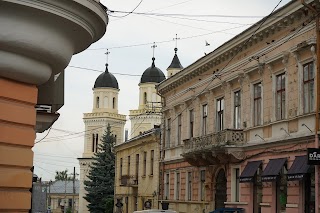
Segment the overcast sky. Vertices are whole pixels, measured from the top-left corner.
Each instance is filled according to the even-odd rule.
[[[137,109],[138,105],[139,82],[142,74],[151,64],[152,52],[151,43],[155,42],[157,46],[155,50],[155,64],[166,74],[166,69],[170,64],[173,57],[176,43],[174,39],[177,35],[178,56],[182,65],[186,67],[205,54],[210,52],[270,13],[279,2],[279,0],[219,0],[143,0],[140,4],[140,0],[100,0],[110,9],[109,22],[106,33],[102,39],[92,45],[86,50],[74,56],[65,71],[65,104],[59,111],[60,115],[59,121],[55,122],[50,132],[45,132],[37,135],[36,142],[45,137],[42,141],[33,146],[35,173],[44,180],[54,179],[55,171],[67,169],[72,173],[74,165],[79,174],[79,164],[77,158],[82,156],[84,141],[84,134],[83,113],[92,111],[92,88],[97,77],[105,69],[106,57],[105,53],[109,48],[109,71],[117,78],[120,90],[119,97],[119,113],[128,115],[130,109]],[[289,0],[283,0],[278,8],[289,2]],[[140,14],[126,14],[138,6],[134,12]],[[128,119],[126,127],[130,130],[130,123]],[[206,46],[206,42],[211,45]]]

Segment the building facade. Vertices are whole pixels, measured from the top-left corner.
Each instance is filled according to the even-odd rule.
[[[161,83],[156,89],[163,99],[163,137],[161,148],[160,175],[161,173],[159,202],[169,202],[169,208],[181,213],[194,212],[209,212],[221,208],[240,208],[249,213],[299,212],[315,212],[315,169],[307,164],[307,148],[315,147],[316,103],[317,92],[316,87],[316,43],[315,14],[299,1],[292,1],[208,54]],[[312,0],[307,2],[311,7],[315,6]]]
[[[79,204],[79,211],[84,213],[89,211],[87,207],[88,203],[84,198],[86,191],[84,187],[84,180],[87,180],[87,174],[89,174],[90,164],[91,164],[93,155],[98,151],[99,145],[108,125],[110,125],[112,133],[116,138],[116,145],[122,143],[124,140],[124,127],[126,120],[126,116],[118,113],[118,102],[119,86],[117,80],[108,70],[108,64],[106,64],[106,68],[105,72],[99,75],[96,80],[93,89],[93,107],[91,113],[84,113],[85,135],[84,140],[84,151],[82,158],[78,158],[80,166],[80,181]]]
[[[0,182],[0,211],[11,212],[28,212],[31,208],[31,194],[29,190],[32,186],[32,179],[33,153],[31,149],[34,145],[35,133],[46,131],[59,116],[58,110],[63,104],[63,83],[63,73],[73,54],[81,52],[104,35],[108,21],[108,17],[104,8],[97,0],[89,1],[85,0],[65,1],[37,0],[39,1],[2,0],[0,10],[0,120],[0,169],[1,173]],[[45,105],[46,109],[42,110],[41,105]],[[54,99],[59,96],[59,100]]]
[[[79,209],[79,180],[76,180],[73,187],[73,181],[55,181],[51,183],[50,184],[47,189],[48,203],[50,207],[52,213],[59,213],[64,212],[64,208],[69,209],[71,212],[73,207],[74,208],[74,212],[80,212]],[[74,205],[72,208],[72,203],[74,203]]]
[[[159,167],[159,163],[160,158],[159,154],[160,132],[160,127],[149,130],[119,145],[115,146],[116,160],[115,183],[115,203],[121,203],[121,207],[115,207],[115,212],[131,213],[136,210],[150,209],[154,209],[158,208],[158,199]]]

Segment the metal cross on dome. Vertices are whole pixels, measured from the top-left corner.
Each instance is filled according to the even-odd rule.
[[[158,46],[154,43],[156,42],[153,42],[153,45],[150,47],[153,48],[153,57],[154,59],[155,48]]]
[[[175,49],[177,49],[177,42],[180,38],[177,37],[177,33],[175,38],[172,39],[175,40]]]
[[[106,63],[108,63],[108,57],[110,53],[108,49],[107,50],[106,54],[105,52],[106,56]]]

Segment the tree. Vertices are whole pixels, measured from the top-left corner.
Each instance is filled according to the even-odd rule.
[[[57,181],[61,180],[59,181],[72,180],[73,178],[73,177],[68,175],[68,171],[67,169],[63,171],[56,171],[55,180]]]
[[[101,142],[98,147],[98,151],[94,155],[90,166],[90,170],[88,176],[87,175],[88,180],[84,181],[85,188],[87,193],[84,197],[89,203],[87,207],[91,213],[113,213],[113,204],[111,209],[110,206],[110,200],[113,200],[114,194],[114,187],[115,165],[115,156],[114,151],[115,137],[111,133],[111,128],[108,124],[107,129],[102,137]]]

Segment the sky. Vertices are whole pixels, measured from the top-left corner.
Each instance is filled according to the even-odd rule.
[[[186,67],[221,45],[270,13],[278,4],[280,0],[225,0],[221,1],[211,0],[100,0],[104,5],[108,7],[109,21],[105,35],[86,50],[74,56],[65,70],[65,97],[64,106],[59,110],[60,116],[50,130],[37,135],[36,143],[33,149],[34,153],[34,159],[35,173],[44,180],[54,180],[55,172],[67,169],[71,175],[74,166],[78,174],[80,166],[77,158],[82,156],[84,144],[84,132],[83,113],[91,112],[93,104],[93,86],[96,79],[105,69],[105,65],[107,61],[106,52],[110,52],[108,56],[109,71],[117,78],[120,90],[118,100],[119,114],[129,115],[129,110],[138,109],[139,95],[139,83],[141,76],[146,69],[151,66],[153,51],[151,47],[154,41],[157,47],[154,49],[155,65],[163,71],[165,75],[174,55],[174,49],[177,45],[179,58],[182,66]],[[289,0],[282,0],[278,8],[289,2]],[[128,118],[125,128],[130,129],[130,122]]]

